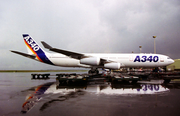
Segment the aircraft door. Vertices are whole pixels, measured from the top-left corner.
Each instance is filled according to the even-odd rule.
[[[160,58],[160,62],[164,62],[164,57],[161,56]]]
[[[133,61],[133,56],[129,56],[129,61],[133,62],[131,61]]]

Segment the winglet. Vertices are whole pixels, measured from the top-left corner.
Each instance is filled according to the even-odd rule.
[[[41,41],[41,42],[44,47],[44,48],[51,49],[52,47],[50,45],[43,41]]]

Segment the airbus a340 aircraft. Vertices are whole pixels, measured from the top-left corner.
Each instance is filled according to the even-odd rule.
[[[25,43],[27,47],[28,53],[24,53],[16,51],[10,51],[12,52],[29,58],[45,63],[52,65],[66,67],[80,67],[91,68],[91,70],[89,70],[89,73],[98,73],[98,68],[113,69],[117,70],[118,69],[126,67],[161,67],[166,66],[173,63],[175,61],[165,55],[157,54],[137,54],[133,53],[129,54],[118,54],[92,53],[79,53],[65,50],[59,49],[52,47],[43,41],[41,42],[45,48],[49,49],[49,50],[57,53],[50,53],[46,52],[39,46],[35,40],[31,38],[28,34],[23,34],[23,38]]]

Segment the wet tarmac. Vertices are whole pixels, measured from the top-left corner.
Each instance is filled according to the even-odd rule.
[[[163,84],[162,80],[157,81],[139,82],[137,84],[133,84],[125,82],[111,83],[102,80],[88,83],[59,84],[56,81],[54,77],[48,80],[31,80],[31,73],[0,73],[0,116],[20,116],[24,115],[29,116],[49,116],[49,115],[53,116],[57,115],[68,116],[128,116],[140,116],[138,115],[147,116],[157,116],[161,115],[166,116],[180,116],[180,82],[174,81],[168,84]]]

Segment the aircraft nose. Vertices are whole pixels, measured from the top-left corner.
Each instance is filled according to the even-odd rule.
[[[169,62],[171,63],[174,63],[174,60],[172,59],[171,58]]]

